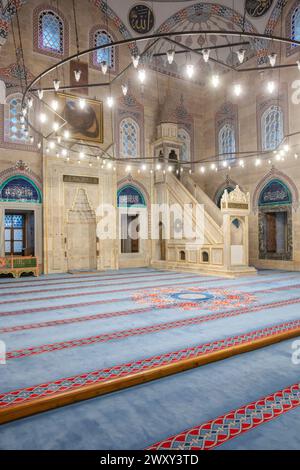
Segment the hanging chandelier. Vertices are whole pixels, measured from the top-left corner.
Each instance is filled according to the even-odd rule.
[[[217,89],[221,83],[220,69],[229,70],[239,78],[233,82],[233,93],[238,98],[243,94],[242,77],[245,73],[258,73],[265,71],[270,72],[271,78],[268,82],[265,91],[272,96],[279,87],[273,78],[274,70],[280,70],[289,67],[296,67],[300,70],[299,62],[292,64],[279,64],[275,51],[266,56],[264,65],[254,67],[245,67],[245,63],[247,51],[246,47],[255,49],[255,44],[263,41],[271,44],[300,46],[300,41],[292,40],[287,38],[243,31],[207,30],[200,29],[151,34],[140,38],[133,38],[116,41],[81,51],[64,59],[40,73],[26,88],[23,94],[22,103],[22,111],[23,117],[28,127],[39,140],[38,145],[41,149],[41,141],[46,141],[46,153],[55,149],[57,157],[62,156],[69,161],[72,154],[78,157],[78,162],[87,159],[91,162],[93,159],[100,160],[105,167],[115,169],[118,162],[129,166],[134,163],[140,165],[140,171],[145,171],[148,167],[152,172],[157,166],[157,157],[119,158],[96,146],[91,144],[73,141],[68,117],[62,115],[56,93],[63,93],[73,90],[96,88],[101,88],[107,91],[106,102],[107,107],[111,109],[119,95],[126,97],[128,90],[128,81],[124,79],[130,68],[136,73],[139,81],[143,87],[147,80],[147,70],[153,68],[152,58],[166,56],[166,66],[171,66],[181,54],[186,54],[185,74],[187,78],[198,80],[198,69],[193,57],[201,57],[204,63],[211,66],[209,80],[213,89]],[[80,84],[81,71],[77,68],[74,72],[76,83],[63,83],[57,77],[58,71],[71,62],[99,51],[128,45],[133,52],[128,64],[112,79],[107,74],[110,65],[105,61],[100,64],[105,80],[100,82]],[[274,152],[264,151],[235,152],[228,155],[215,155],[204,160],[192,161],[194,165],[198,164],[201,173],[205,172],[206,168],[216,171],[220,162],[220,158],[224,160],[222,164],[223,168],[230,169],[230,165],[227,161],[226,156],[230,162],[233,157],[240,157],[238,164],[243,168],[248,158],[255,158],[255,165],[259,166],[261,159],[270,159],[270,153],[274,154],[276,159],[283,158],[287,151],[287,137]],[[221,36],[229,40],[227,44],[211,46],[205,45],[200,48],[194,49],[175,39],[179,36],[183,38],[192,38]],[[226,47],[230,50],[236,49],[237,65],[232,65],[213,56],[213,53]],[[40,108],[39,120],[40,128],[32,121],[34,105]],[[86,103],[85,98],[79,98],[79,107],[81,111],[85,111]],[[111,91],[112,85],[119,84],[120,93],[114,96]],[[156,47],[159,43],[167,46],[165,52],[157,52]],[[53,86],[43,87],[42,82],[52,82]],[[139,45],[146,44],[143,52],[139,52]],[[48,121],[53,121],[52,128],[49,132]],[[190,165],[190,162],[178,161],[182,165]],[[171,171],[169,163],[163,171]],[[84,146],[84,151],[75,147]],[[232,41],[237,38],[236,42]]]

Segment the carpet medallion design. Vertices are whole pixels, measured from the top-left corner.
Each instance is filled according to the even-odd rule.
[[[133,295],[133,300],[139,304],[146,304],[152,308],[164,308],[171,304],[183,310],[191,310],[200,308],[206,310],[217,311],[229,308],[242,308],[255,304],[256,298],[253,294],[230,289],[219,288],[207,290],[196,287],[190,287],[182,289],[175,288],[157,288],[149,292],[149,290],[142,290]]]

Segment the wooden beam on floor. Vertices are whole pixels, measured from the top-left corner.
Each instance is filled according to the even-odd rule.
[[[300,328],[296,328],[287,332],[269,336],[239,345],[226,348],[223,350],[201,355],[191,358],[129,375],[125,377],[118,378],[95,384],[81,387],[54,395],[7,407],[0,410],[0,424],[8,423],[16,420],[61,407],[110,393],[162,378],[188,370],[226,359],[240,354],[249,352],[269,346],[285,340],[300,336]]]

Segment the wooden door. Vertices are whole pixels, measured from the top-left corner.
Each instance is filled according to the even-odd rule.
[[[276,237],[276,213],[267,213],[266,216],[266,244],[267,252],[272,253],[276,253],[277,248]]]

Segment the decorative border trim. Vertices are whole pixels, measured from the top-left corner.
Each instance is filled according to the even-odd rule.
[[[79,375],[4,393],[0,394],[0,423],[8,422],[18,418],[27,416],[78,401],[149,381],[233,356],[241,353],[250,351],[299,335],[300,327],[300,319],[249,332],[242,335],[230,337],[220,340],[173,352],[107,368]],[[150,448],[169,448],[170,444],[174,445],[176,441],[182,442],[182,439],[175,436]],[[214,442],[215,446],[223,437],[223,432],[218,434],[214,433],[218,440]],[[195,434],[194,429],[183,434]],[[229,436],[237,435],[231,432]],[[299,392],[299,405],[300,403],[300,390]]]
[[[226,414],[176,435],[158,443],[148,448],[150,450],[163,450],[167,449],[178,450],[209,450],[219,446],[253,429],[274,419],[299,406],[300,406],[300,383],[298,383],[234,410]]]

